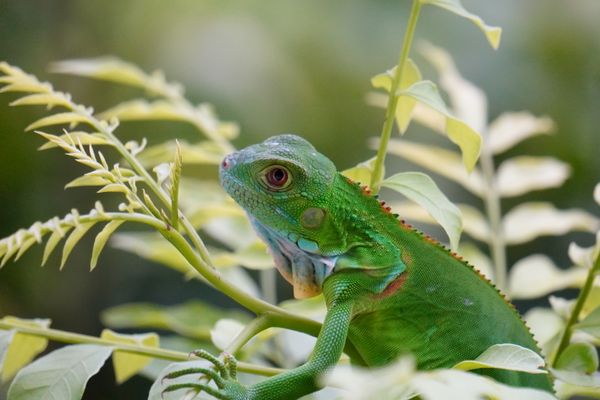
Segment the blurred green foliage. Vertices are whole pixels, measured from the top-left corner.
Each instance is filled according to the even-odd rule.
[[[190,99],[214,103],[222,118],[239,122],[241,129],[238,148],[281,132],[295,132],[305,137],[343,169],[373,155],[365,141],[380,132],[383,110],[367,106],[363,98],[370,87],[370,77],[394,64],[408,11],[409,1],[260,1],[124,0],[120,2],[60,0],[5,1],[0,3],[0,57],[48,80],[47,65],[56,60],[113,54],[149,70],[160,68],[186,86]],[[536,195],[560,206],[592,209],[591,191],[600,176],[600,134],[600,44],[599,3],[594,0],[580,0],[567,3],[557,0],[464,1],[466,6],[504,29],[502,46],[495,53],[472,26],[435,9],[428,9],[418,28],[418,36],[449,49],[463,75],[484,89],[490,99],[490,117],[506,110],[531,110],[534,114],[551,116],[559,126],[555,136],[534,138],[519,149],[520,153],[551,154],[573,165],[573,175],[562,188]],[[124,302],[146,301],[172,305],[197,296],[232,307],[232,302],[198,282],[183,282],[179,274],[144,262],[129,254],[115,250],[106,252],[101,261],[104,267],[88,273],[89,238],[59,275],[56,255],[43,270],[38,267],[42,249],[31,251],[16,265],[11,264],[0,271],[0,314],[52,318],[54,327],[97,335],[100,330],[99,311]],[[21,131],[44,111],[27,108],[15,110],[4,106],[0,108],[0,238],[34,221],[67,213],[71,207],[90,209],[95,198],[93,191],[73,188],[66,195],[61,186],[82,172],[59,152],[35,152],[43,140]],[[51,76],[56,88],[72,93],[76,99],[100,110],[134,94],[130,89],[82,79]],[[152,144],[172,135],[174,126],[181,130],[174,135],[183,138],[195,135],[187,125],[131,123],[124,126],[123,137],[148,137]],[[566,240],[546,237],[531,245],[555,250],[552,258],[567,265]],[[138,377],[117,389],[120,398],[133,398],[147,390],[147,383]],[[87,398],[105,398],[113,389],[112,376],[106,373],[106,379],[93,381]],[[532,252],[523,245],[510,254],[512,262]],[[396,158],[388,159],[396,171],[409,167]],[[423,70],[425,78],[434,76],[434,70]],[[413,123],[410,134],[419,134],[420,129]],[[1,95],[2,104],[14,97]],[[441,185],[452,200],[458,196],[447,190]],[[291,293],[284,285],[281,296]]]

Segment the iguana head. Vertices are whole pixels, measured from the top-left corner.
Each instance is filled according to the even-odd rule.
[[[308,297],[319,293],[324,279],[331,273],[343,239],[328,212],[330,193],[337,172],[333,163],[325,156],[317,152],[309,142],[297,136],[288,134],[273,137],[259,144],[253,145],[225,157],[220,168],[221,183],[230,196],[245,209],[258,233],[267,243],[275,260],[276,265],[286,279],[294,285],[295,297]]]

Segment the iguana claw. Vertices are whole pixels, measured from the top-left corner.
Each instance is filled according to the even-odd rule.
[[[221,354],[223,361],[208,352],[204,350],[197,350],[190,353],[190,357],[193,356],[206,360],[213,364],[212,368],[193,367],[174,371],[167,374],[161,379],[161,385],[166,380],[173,379],[192,374],[201,374],[200,378],[206,379],[207,383],[180,383],[169,385],[162,392],[161,396],[168,392],[176,391],[182,389],[192,389],[198,393],[204,392],[218,399],[227,400],[234,400],[239,398],[240,393],[242,393],[246,390],[236,381],[237,371],[237,361],[233,355],[226,353]],[[216,388],[208,384],[211,380],[215,383]]]

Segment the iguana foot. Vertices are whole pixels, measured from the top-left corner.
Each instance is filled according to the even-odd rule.
[[[170,392],[182,389],[190,389],[196,391],[197,393],[204,392],[218,399],[225,400],[243,400],[247,399],[247,389],[237,381],[237,360],[230,354],[226,353],[222,353],[223,361],[208,352],[204,350],[196,350],[189,354],[209,361],[213,364],[213,368],[203,368],[199,367],[183,369],[169,373],[163,377],[163,381],[176,378],[187,375],[200,374],[206,381],[206,383],[180,383],[167,386],[162,393]],[[211,380],[215,383],[216,387],[208,385]]]

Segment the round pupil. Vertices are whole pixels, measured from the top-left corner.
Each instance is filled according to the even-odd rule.
[[[268,181],[273,185],[277,186],[281,186],[285,184],[287,180],[287,171],[281,168],[273,168],[268,174]]]

